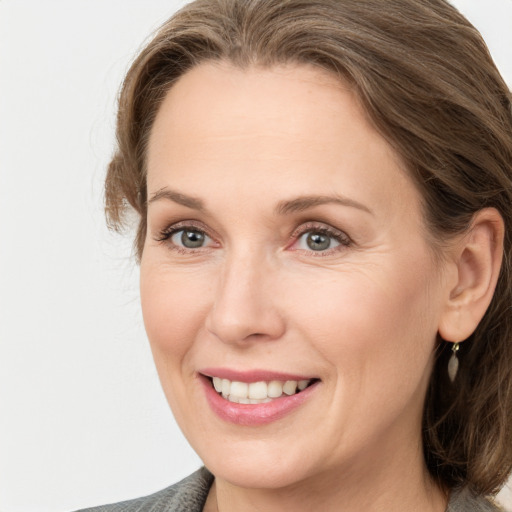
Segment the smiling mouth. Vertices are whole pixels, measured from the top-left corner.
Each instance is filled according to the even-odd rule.
[[[295,380],[279,381],[280,380],[250,382],[232,381],[228,379],[217,377],[208,377],[213,387],[218,394],[230,402],[242,404],[261,404],[271,402],[284,396],[292,396],[300,393],[320,379]]]

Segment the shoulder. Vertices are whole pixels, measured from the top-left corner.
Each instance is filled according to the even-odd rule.
[[[457,489],[452,492],[446,512],[507,512],[497,504],[490,498],[476,495],[467,488]]]
[[[127,501],[85,509],[76,512],[148,512],[152,511],[165,512],[201,512],[207,497],[210,488],[213,481],[213,476],[207,469],[203,467],[191,475],[179,482],[151,495]]]

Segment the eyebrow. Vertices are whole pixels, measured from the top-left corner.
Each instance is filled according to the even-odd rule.
[[[349,198],[341,196],[311,195],[307,195],[291,200],[280,201],[276,209],[277,213],[281,215],[292,213],[302,212],[308,209],[318,206],[328,204],[335,204],[355,208],[373,215],[373,212],[363,204]]]
[[[323,195],[308,195],[301,196],[291,200],[284,200],[279,202],[275,210],[277,214],[283,215],[302,212],[311,208],[327,204],[335,204],[358,209],[373,215],[373,212],[366,206],[352,199],[337,195],[333,196]],[[164,187],[153,193],[148,201],[148,205],[160,200],[166,199],[189,208],[204,212],[206,209],[203,200],[197,197],[192,196]]]
[[[200,211],[204,211],[205,209],[204,202],[199,198],[184,194],[170,189],[166,187],[164,187],[153,193],[148,201],[148,205],[160,200],[164,199],[169,200],[186,207]]]

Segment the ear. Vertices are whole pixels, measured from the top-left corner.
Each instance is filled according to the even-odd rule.
[[[464,341],[472,334],[483,317],[492,299],[500,271],[503,254],[504,224],[502,217],[495,208],[487,208],[475,213],[469,231],[454,244],[450,251],[450,273],[453,269],[453,278],[447,291],[446,303],[441,314],[439,326],[439,334],[445,341],[456,342]]]

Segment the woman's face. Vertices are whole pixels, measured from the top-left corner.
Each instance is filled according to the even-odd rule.
[[[351,90],[321,70],[302,66],[240,70],[225,64],[202,64],[183,76],[169,92],[154,122],[148,149],[148,231],[141,264],[141,294],[145,324],[164,392],[186,437],[213,474],[238,486],[277,488],[331,475],[370,475],[403,460],[421,460],[421,416],[446,285],[426,241],[419,195],[388,143],[371,127]],[[224,396],[214,390],[212,380]]]

